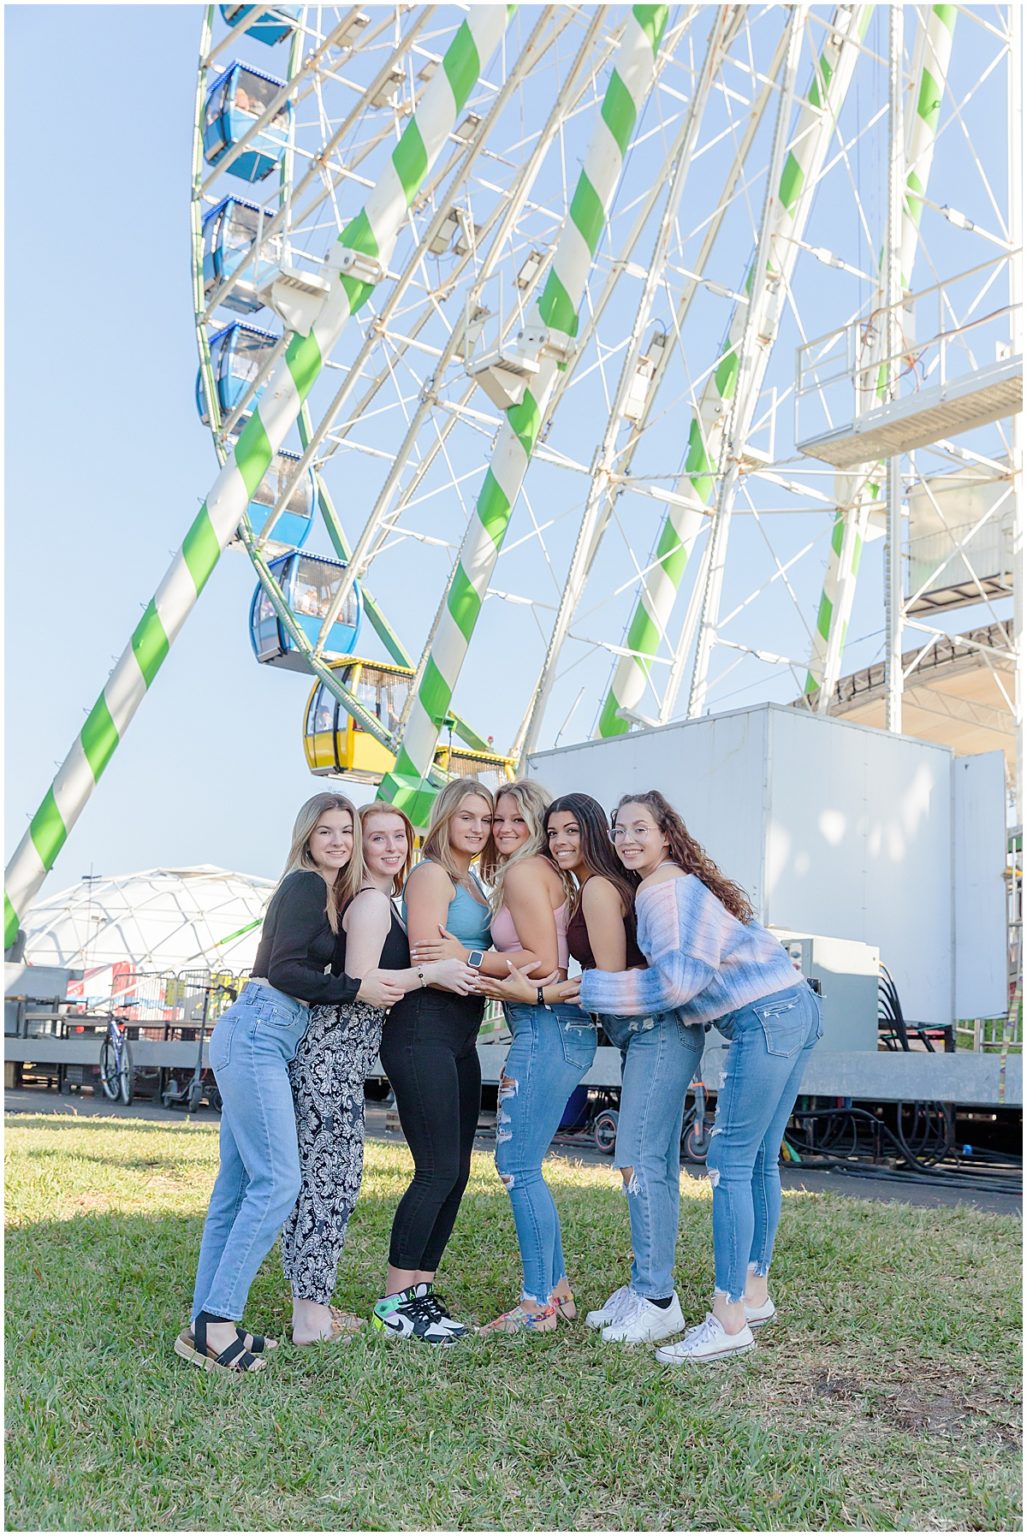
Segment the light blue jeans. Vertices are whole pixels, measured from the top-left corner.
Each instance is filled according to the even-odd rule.
[[[542,1175],[542,1161],[559,1126],[568,1098],[593,1062],[598,1034],[589,1016],[573,1005],[552,1006],[504,1005],[507,1021],[513,1037],[500,1080],[495,1161],[510,1198],[523,1267],[523,1299],[545,1306],[554,1287],[566,1277],[559,1217],[553,1196]]]
[[[680,1141],[685,1097],[700,1063],[705,1038],[702,1025],[683,1025],[674,1011],[646,1017],[600,1016],[609,1039],[621,1051],[622,1083],[614,1161],[616,1168],[633,1170],[626,1185],[633,1253],[631,1290],[648,1299],[663,1299],[675,1293],[673,1274],[679,1218],[680,1186]]]
[[[769,1270],[781,1210],[780,1147],[809,1056],[823,1032],[819,999],[804,981],[718,1019],[714,1026],[731,1041],[706,1163],[713,1188],[713,1227],[716,1291],[734,1303],[743,1297],[749,1264],[762,1276]]]
[[[220,1134],[220,1163],[203,1231],[192,1308],[193,1321],[201,1310],[229,1320],[240,1320],[254,1276],[299,1196],[300,1173],[295,1112],[287,1068],[308,1026],[309,1007],[268,986],[247,982],[236,1002],[218,1020],[210,1041],[209,1058],[223,1101]]]

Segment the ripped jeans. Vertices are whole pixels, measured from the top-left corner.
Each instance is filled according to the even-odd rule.
[[[699,1065],[705,1040],[702,1025],[683,1025],[675,1012],[669,1012],[646,1017],[601,1016],[601,1022],[610,1040],[622,1053],[622,1084],[614,1161],[617,1168],[634,1170],[626,1187],[633,1253],[631,1290],[648,1299],[662,1299],[674,1293],[673,1273],[679,1217],[680,1185],[680,1141],[685,1096]]]
[[[558,1128],[569,1097],[591,1065],[596,1051],[597,1031],[589,1016],[570,1004],[545,1007],[506,1004],[505,1013],[513,1038],[500,1079],[495,1161],[510,1198],[523,1267],[522,1299],[545,1306],[554,1287],[566,1277],[559,1218],[555,1202],[542,1174],[542,1161]]]
[[[707,1160],[713,1191],[713,1226],[715,1287],[728,1301],[739,1301],[744,1293],[748,1265],[753,1265],[757,1274],[765,1275],[769,1269],[781,1210],[780,1147],[810,1053],[823,1033],[819,998],[804,981],[759,1000],[715,1021],[715,1026],[730,1042]]]

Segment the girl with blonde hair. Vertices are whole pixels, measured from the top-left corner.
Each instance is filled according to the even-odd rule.
[[[568,1321],[577,1316],[563,1253],[559,1213],[541,1167],[570,1096],[592,1064],[598,1040],[594,1022],[575,1005],[546,999],[543,986],[566,978],[568,965],[567,922],[575,888],[548,856],[545,820],[551,796],[536,782],[520,779],[499,791],[493,825],[495,858],[484,866],[492,881],[492,936],[497,966],[508,980],[481,980],[485,993],[503,1001],[512,1041],[500,1079],[495,1162],[511,1202],[523,1269],[520,1302],[487,1325],[485,1332],[552,1331],[561,1315]],[[526,980],[531,988],[528,1001],[513,988]],[[510,980],[511,969],[517,971],[516,984]]]
[[[384,1009],[399,998],[402,990],[369,963],[362,979],[327,972],[335,956],[340,913],[362,879],[362,860],[354,848],[355,809],[345,796],[322,792],[306,802],[297,816],[285,872],[268,905],[251,978],[216,1024],[208,1056],[223,1102],[220,1132],[220,1163],[203,1232],[193,1298],[192,1323],[176,1339],[175,1353],[209,1371],[237,1374],[259,1371],[267,1364],[264,1351],[275,1343],[237,1328],[254,1276],[298,1197],[300,1178],[296,1121],[287,1069],[308,1028],[311,1004],[363,1003]]]
[[[308,1029],[288,1069],[295,1104],[301,1176],[300,1196],[281,1233],[282,1265],[293,1295],[293,1343],[300,1345],[348,1337],[363,1320],[331,1306],[348,1225],[359,1194],[362,1175],[364,1139],[364,1083],[378,1054],[386,1010],[367,1002],[357,1001],[313,1007]],[[441,959],[417,971],[411,966],[406,932],[392,901],[401,892],[412,861],[415,832],[404,812],[392,806],[374,802],[359,809],[360,845],[349,866],[360,873],[347,881],[348,895],[341,912],[333,969],[359,970],[372,965],[404,995],[422,985],[422,974],[432,984],[465,996],[476,979],[473,971],[457,959]]]
[[[405,914],[413,962],[421,984],[391,1011],[383,1033],[380,1059],[394,1091],[401,1124],[415,1162],[415,1174],[397,1209],[391,1233],[386,1291],[373,1308],[373,1326],[387,1335],[438,1345],[450,1345],[468,1330],[453,1320],[434,1288],[435,1275],[452,1231],[466,1184],[480,1105],[480,1070],[476,1043],[485,1003],[475,991],[458,996],[434,983],[427,967],[448,957],[479,971],[491,943],[489,901],[472,867],[478,859],[491,857],[492,794],[473,778],[450,781],[436,797],[420,863],[412,870],[405,888]],[[440,930],[452,935],[454,942],[441,954]],[[426,944],[435,951],[427,958],[420,952]]]

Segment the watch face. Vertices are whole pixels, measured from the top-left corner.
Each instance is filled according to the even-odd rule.
[[[476,969],[480,968],[484,958],[484,952],[479,950],[473,950],[469,952],[467,964]]]

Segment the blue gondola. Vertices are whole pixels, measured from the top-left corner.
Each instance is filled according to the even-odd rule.
[[[208,92],[204,108],[203,131],[204,159],[214,167],[253,126],[255,120],[264,113],[286,82],[235,61],[219,76]],[[293,113],[292,104],[287,101],[282,104],[271,121],[227,167],[229,173],[250,182],[256,182],[269,175],[281,162],[288,142]]]
[[[206,214],[202,222],[204,296],[208,303],[218,287],[246,261],[244,273],[222,302],[225,307],[244,313],[251,313],[263,307],[256,291],[273,278],[278,269],[280,239],[276,236],[265,244],[261,259],[247,262],[262,224],[266,227],[272,217],[257,205],[228,195]]]
[[[294,30],[301,11],[301,6],[277,6],[273,11],[263,10],[251,5],[220,5],[219,9],[222,17],[227,24],[233,27],[247,17],[256,13],[254,22],[245,28],[245,35],[250,36],[263,43],[272,46],[290,36]]]
[[[247,392],[280,338],[272,333],[242,322],[233,322],[212,336],[210,342],[211,365],[222,419],[230,413]],[[196,402],[201,421],[209,425],[202,385],[202,374],[198,372],[196,387]],[[260,397],[262,390],[257,390],[250,403],[252,407]]]
[[[285,509],[275,524],[269,545],[303,546],[311,528],[316,490],[313,470],[308,470],[297,483],[290,496]],[[284,449],[274,455],[270,468],[249,503],[248,514],[255,534],[262,533],[271,511],[287,481],[293,475],[300,456]]]
[[[302,554],[296,550],[268,563],[281,588],[287,604],[311,642],[315,644],[345,566],[337,560]],[[307,670],[302,656],[293,647],[292,642],[259,583],[251,603],[250,618],[251,643],[258,661],[300,671]],[[359,586],[354,585],[335,624],[331,628],[324,654],[328,660],[347,655],[354,650],[360,627],[362,604]]]

